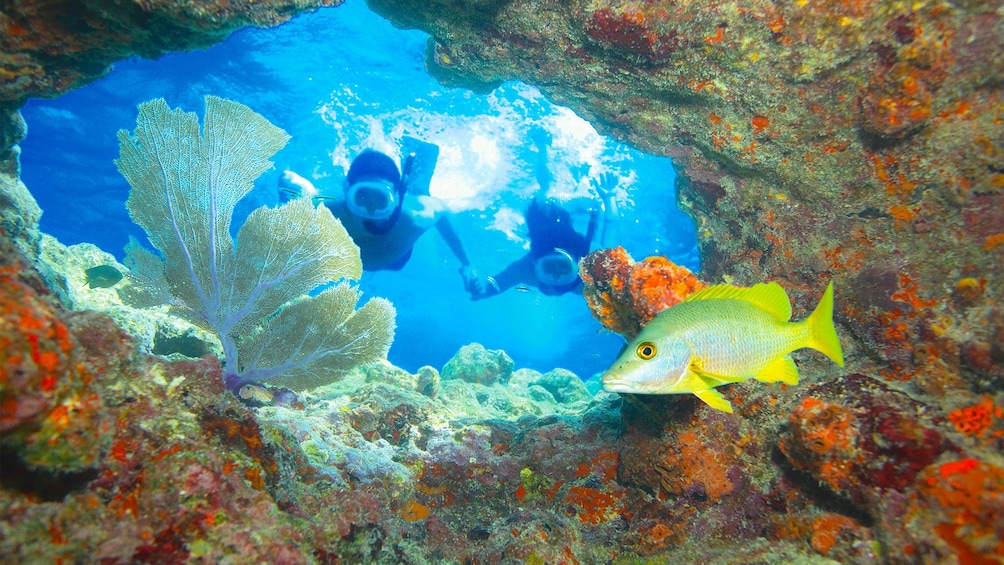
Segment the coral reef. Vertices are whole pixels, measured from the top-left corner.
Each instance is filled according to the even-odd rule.
[[[930,555],[929,560],[943,560],[955,555],[961,563],[988,563],[1000,561],[1004,556],[1004,532],[1001,525],[1004,519],[1004,468],[972,458],[950,460],[926,469],[910,502],[909,513],[919,518],[911,527],[919,542],[917,546]],[[930,531],[935,532],[940,540],[934,544],[926,540]]]
[[[995,555],[1001,476],[999,466],[977,453],[998,438],[1000,406],[991,396],[944,416],[875,379],[854,375],[800,390],[733,385],[736,418],[686,398],[624,398],[604,392],[593,396],[575,375],[559,369],[545,374],[513,368],[504,353],[472,344],[447,363],[454,377],[437,382],[438,370],[427,366],[414,375],[383,362],[357,367],[335,383],[301,395],[298,403],[249,409],[225,389],[222,369],[216,358],[168,362],[140,353],[136,342],[99,313],[67,313],[24,266],[7,263],[4,289],[13,293],[2,335],[9,340],[2,383],[4,473],[0,477],[4,554],[21,561],[79,561],[96,555],[106,562],[225,560],[451,562],[501,562],[505,558],[591,563],[648,558],[681,562],[813,562],[816,556],[863,563],[900,554],[930,561],[963,554],[975,559]],[[770,454],[777,444],[797,471],[786,470]],[[826,486],[825,492],[801,480],[801,472]],[[507,378],[480,378],[501,368]],[[776,423],[786,418],[789,427],[779,436]]]
[[[92,310],[99,311],[111,317],[115,324],[137,340],[136,345],[139,350],[167,357],[177,356],[198,358],[208,353],[222,354],[218,340],[212,333],[170,314],[168,305],[160,299],[147,303],[135,300],[135,296],[147,291],[135,277],[130,276],[127,268],[117,262],[114,256],[90,244],[80,244],[67,247],[47,234],[42,234],[40,252],[35,264],[47,287],[65,308],[72,310]],[[86,282],[86,270],[95,266],[108,266],[128,276],[108,288],[91,288]]]
[[[0,75],[0,260],[3,264],[0,395],[0,553],[16,562],[268,561],[273,562],[603,562],[640,560],[715,563],[1000,562],[1002,551],[1004,319],[1001,265],[1004,248],[1004,179],[1001,90],[1004,65],[1002,2],[563,2],[556,0],[370,0],[368,4],[399,25],[431,32],[426,65],[441,81],[482,91],[512,78],[538,85],[551,100],[570,106],[605,133],[675,160],[679,201],[697,222],[704,280],[749,285],[773,279],[792,292],[796,309],[808,310],[820,279],[836,281],[839,328],[852,374],[845,375],[808,357],[795,357],[813,376],[797,387],[730,386],[736,414],[717,413],[690,398],[584,396],[564,374],[537,375],[483,359],[444,378],[432,367],[414,375],[380,364],[366,366],[295,404],[249,409],[224,390],[222,370],[214,359],[166,362],[151,358],[100,314],[65,312],[30,267],[39,257],[38,208],[17,177],[18,142],[25,134],[17,110],[28,96],[54,96],[99,76],[117,59],[209,44],[246,24],[268,25],[325,2],[104,2],[15,3],[0,8]],[[607,251],[582,264],[591,304],[609,327],[630,337],[653,314],[698,285],[696,279],[656,260],[636,265],[623,252]],[[690,281],[667,297],[650,292],[667,281]]]
[[[504,351],[495,350],[489,351],[479,344],[470,344],[462,348],[456,357],[450,360],[443,368],[441,375],[442,380],[458,379],[468,382],[479,383],[489,385],[495,382],[506,383],[512,375],[514,363]]]
[[[0,256],[5,258],[0,265],[0,356],[3,361],[0,372],[0,446],[18,453],[24,463],[36,468],[59,472],[76,472],[93,467],[110,438],[110,422],[104,420],[103,401],[93,382],[103,377],[103,365],[114,361],[100,357],[100,352],[82,353],[75,332],[93,332],[103,334],[109,339],[118,339],[122,333],[108,319],[92,313],[83,313],[64,320],[51,300],[40,279],[32,276],[18,260],[10,240],[0,238]]]
[[[861,507],[874,522],[873,531],[882,542],[885,559],[930,562],[942,561],[955,554],[961,562],[989,562],[1004,556],[1000,529],[993,526],[999,519],[1003,473],[997,465],[972,457],[969,448],[948,438],[945,419],[931,408],[865,375],[852,375],[808,389],[801,403],[789,417],[789,430],[780,438],[779,447],[794,468],[807,472],[832,491]],[[987,429],[990,424],[968,425],[971,417],[985,422],[998,409],[988,397],[981,404],[952,413],[956,429],[964,434]],[[832,547],[829,541],[817,540],[814,533],[813,546]],[[843,527],[857,528],[861,525],[844,521]],[[931,532],[936,532],[941,539],[931,539]],[[917,527],[917,520],[930,527]],[[959,425],[967,415],[967,424]]]

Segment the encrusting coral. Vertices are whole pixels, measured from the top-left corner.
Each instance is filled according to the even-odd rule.
[[[19,455],[26,464],[38,469],[76,472],[92,467],[108,440],[108,425],[102,421],[103,401],[92,385],[101,375],[102,360],[83,351],[71,325],[61,317],[39,289],[44,288],[37,275],[26,274],[24,265],[17,261],[12,242],[0,238],[0,343],[0,454],[9,448]],[[118,333],[111,323],[92,313],[83,313],[74,317],[75,326],[106,332],[113,337]],[[7,466],[2,472],[6,480],[16,473],[14,466]]]
[[[326,208],[300,199],[274,209],[255,209],[238,232],[236,246],[230,235],[233,208],[253,187],[253,180],[273,165],[268,159],[290,139],[287,134],[242,104],[207,95],[204,131],[200,135],[196,114],[170,109],[162,98],[140,104],[135,133],[119,131],[120,157],[115,163],[132,188],[127,204],[131,216],[147,233],[152,244],[161,252],[159,257],[135,244],[127,248],[127,265],[153,287],[168,292],[181,315],[219,335],[224,351],[227,386],[234,391],[246,382],[279,379],[286,385],[300,389],[330,381],[354,366],[385,357],[393,338],[395,310],[388,301],[376,297],[355,311],[359,292],[344,281],[310,298],[302,295],[333,281],[358,278],[361,274],[360,253],[343,227]]]
[[[584,296],[593,314],[605,327],[630,339],[637,335],[643,326],[660,312],[682,301],[685,297],[707,286],[685,267],[677,265],[663,257],[650,257],[636,263],[623,247],[598,250],[586,256],[580,263],[580,275],[584,283]]]

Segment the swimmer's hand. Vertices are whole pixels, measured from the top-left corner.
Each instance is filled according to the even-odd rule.
[[[501,293],[501,291],[498,284],[493,277],[489,276],[484,277],[478,277],[476,281],[472,284],[468,290],[471,295],[471,299],[475,301],[493,296]]]
[[[461,268],[460,273],[462,277],[465,291],[470,292],[472,296],[483,295],[485,291],[485,282],[477,273],[475,269],[472,266],[468,265]]]
[[[591,179],[591,184],[593,188],[603,201],[605,202],[613,198],[616,189],[619,183],[619,179],[611,172],[605,172],[597,178]]]
[[[285,202],[301,198],[309,198],[316,201],[319,196],[319,192],[310,181],[294,172],[290,170],[284,170],[279,177],[278,185],[281,202]]]

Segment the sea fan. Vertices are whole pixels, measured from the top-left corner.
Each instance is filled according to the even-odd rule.
[[[385,357],[393,338],[395,310],[387,300],[377,298],[355,311],[359,293],[342,279],[358,279],[362,270],[358,249],[345,230],[324,206],[314,207],[307,199],[296,200],[274,209],[260,208],[252,213],[239,230],[236,245],[230,235],[233,210],[238,201],[251,191],[254,180],[273,165],[268,159],[286,144],[290,136],[242,104],[208,95],[202,136],[195,114],[170,109],[162,98],[141,104],[135,132],[119,131],[120,157],[115,163],[132,188],[126,205],[133,220],[144,229],[160,256],[134,245],[128,249],[128,261],[150,285],[164,287],[173,298],[172,305],[188,319],[218,334],[223,346],[227,384],[232,390],[247,381],[282,379],[284,385],[301,388],[335,379],[354,365]],[[311,298],[304,294],[340,279],[339,284]]]

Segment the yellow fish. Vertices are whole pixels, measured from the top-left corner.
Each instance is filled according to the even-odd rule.
[[[763,382],[782,382],[793,385],[798,383],[798,370],[789,354],[797,349],[808,347],[820,351],[840,366],[844,366],[841,346],[832,320],[833,306],[833,286],[831,281],[813,313],[802,322],[790,322],[792,311],[788,296],[780,285],[772,282],[747,288],[724,285],[710,286],[689,296],[682,302],[660,313],[647,324],[602,377],[606,391],[639,394],[693,394],[715,409],[731,413],[731,404],[713,387],[754,378]]]

